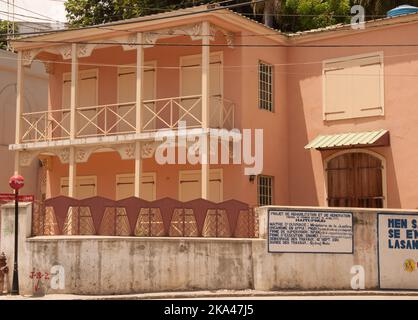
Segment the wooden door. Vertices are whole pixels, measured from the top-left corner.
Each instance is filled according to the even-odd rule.
[[[332,159],[327,164],[328,205],[332,207],[355,207],[382,208],[384,197],[383,193],[382,164],[381,160],[367,153],[347,153]]]

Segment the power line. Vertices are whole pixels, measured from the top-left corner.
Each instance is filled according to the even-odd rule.
[[[16,13],[15,14],[14,12],[14,16],[20,16],[22,17],[34,19],[44,21],[52,21],[54,20],[50,20],[38,17],[22,14]],[[6,11],[4,11],[0,10],[0,13],[5,14],[11,14]]]
[[[235,44],[232,46],[237,47],[262,48],[359,48],[392,47],[418,47],[418,44],[412,43],[410,44]],[[119,45],[142,46],[146,46],[150,43],[126,42],[120,42],[88,41],[69,41],[47,40],[19,39],[15,39],[14,42],[33,43],[69,44],[76,44],[85,45],[89,44],[98,45]],[[204,45],[200,43],[182,43],[156,42],[153,46],[172,47],[230,47],[230,44],[212,44]]]
[[[159,17],[154,15],[150,15],[147,19],[147,16],[143,16],[139,22],[145,22],[161,20],[169,18],[174,18],[212,12],[228,9],[236,8],[241,7],[253,3],[255,4],[264,2],[267,0],[257,0],[255,1],[248,1],[244,3],[241,3],[224,6],[218,6],[216,3],[211,5],[210,4],[203,10],[198,10],[188,11],[185,9],[180,9],[178,14],[174,14],[169,16],[164,15]],[[138,17],[125,20],[116,21],[105,23],[101,25],[96,25],[80,27],[66,29],[64,30],[53,30],[46,32],[33,33],[15,34],[18,35],[23,35],[27,34],[36,35],[36,34],[43,35],[46,33],[53,33],[71,31],[79,30],[96,29],[107,28],[111,26],[131,24],[135,22],[134,19],[138,19]],[[228,0],[223,2],[229,2]]]
[[[85,62],[79,61],[78,64],[79,66],[102,67],[125,67],[136,68],[136,65],[130,64],[122,64],[100,63]],[[296,62],[278,63],[271,64],[275,67],[289,67],[294,66],[317,65],[315,64],[322,65],[324,60],[319,60],[317,61]],[[383,59],[390,59],[404,57],[418,56],[418,51],[415,52],[389,55],[385,55]],[[229,69],[258,68],[258,64],[250,65],[223,65],[223,69]],[[65,61],[47,60],[41,60],[35,59],[34,61],[45,63],[52,63],[66,65],[70,65],[73,63],[69,60]],[[180,66],[158,66],[158,65],[152,68],[158,69],[162,69],[177,70],[183,68]],[[27,59],[18,59],[17,56],[13,57],[8,57],[0,56],[0,60],[25,61]],[[288,73],[291,74],[305,74],[303,73]],[[147,66],[143,66],[143,68],[148,68]],[[314,74],[312,73],[305,73],[308,74]],[[200,68],[197,65],[196,68]]]
[[[25,8],[17,5],[15,4],[12,5],[17,8],[18,8],[27,12],[29,12],[38,15],[47,19],[54,22],[60,22],[60,21],[52,19],[51,17],[47,16],[42,14]],[[8,2],[5,0],[0,0],[1,2],[6,3]],[[16,12],[15,15],[17,15]]]
[[[122,25],[134,23],[136,22],[131,19],[124,21],[118,21],[111,23],[107,23],[103,25],[87,26],[87,27],[59,30],[52,30],[36,32],[18,33],[14,35],[43,35],[52,33],[69,31],[74,30],[92,29],[93,28],[119,31],[134,32],[131,30],[119,30],[108,27],[114,25]],[[148,19],[144,19],[138,22],[152,21],[157,20],[176,17],[180,16],[196,14],[220,10],[229,9],[229,8],[242,6],[254,3],[264,2],[266,0],[260,0],[256,2],[248,2],[224,6],[217,6],[213,8],[208,8],[204,10],[184,12],[177,15],[158,17],[151,17]],[[273,33],[255,34],[241,34],[234,35],[240,37],[285,36],[288,34],[278,31]],[[334,29],[322,30],[325,31],[331,30],[335,32],[338,31],[345,31],[348,25],[341,25]],[[389,23],[372,26],[368,26],[368,28],[377,28],[391,24]],[[418,19],[414,19],[398,23],[397,25],[407,23],[418,21]],[[30,40],[16,39],[17,42],[35,42],[37,41]],[[88,44],[84,42],[56,42],[59,43],[63,43],[67,44],[71,43]],[[416,46],[413,44],[409,44],[407,45],[390,45],[393,46]],[[377,47],[386,45],[375,45],[364,45],[367,46]],[[332,45],[330,47],[343,47],[344,45]],[[94,44],[110,44],[105,42],[100,43],[88,42]],[[174,46],[178,44],[163,44],[167,46],[170,45]],[[346,45],[344,46],[352,47],[358,45]],[[156,34],[165,34],[157,31]],[[231,1],[223,1],[227,3]],[[300,34],[304,34],[303,30]],[[292,34],[298,35],[298,33],[294,33]],[[290,45],[282,45],[286,47]],[[46,40],[41,42],[47,42]],[[210,46],[216,46],[215,44]],[[137,43],[136,45],[141,45]]]

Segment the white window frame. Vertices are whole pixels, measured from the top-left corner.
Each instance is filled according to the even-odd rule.
[[[258,66],[257,74],[258,80],[257,78],[258,88],[257,86],[258,94],[258,100],[257,102],[259,111],[260,110],[265,110],[265,111],[274,113],[275,111],[275,106],[274,108],[275,100],[275,71],[274,64],[272,64],[262,60],[259,60],[258,63],[257,68]],[[271,101],[267,100],[262,100],[264,101],[271,104],[271,107],[269,108],[262,107],[261,90],[262,90],[261,81],[261,65],[267,66],[271,71],[271,83],[266,82],[267,85],[271,87]],[[266,91],[265,94],[266,94],[270,93]]]
[[[257,202],[258,206],[262,206],[273,205],[274,203],[274,192],[275,188],[274,187],[275,181],[275,177],[271,175],[258,175],[256,185],[257,183]],[[271,193],[271,204],[261,204],[260,197],[262,196],[260,192],[260,178],[264,178],[271,179],[271,185],[270,189]],[[263,197],[268,197],[268,195],[264,194]],[[265,186],[265,188],[268,188],[268,186]]]
[[[347,119],[361,118],[365,117],[378,116],[384,116],[385,112],[385,98],[384,75],[384,51],[377,51],[379,52],[374,52],[363,54],[354,55],[324,60],[322,64],[322,100],[323,98],[322,109],[323,121],[335,121]],[[381,113],[378,115],[355,116],[345,117],[329,120],[327,120],[327,110],[326,99],[327,95],[326,88],[326,79],[325,74],[327,70],[338,68],[336,67],[331,68],[326,65],[341,63],[341,64],[348,63],[351,61],[364,59],[367,58],[378,56],[380,60],[380,87],[382,88],[380,92],[381,109]]]

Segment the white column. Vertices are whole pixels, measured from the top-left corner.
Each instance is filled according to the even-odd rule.
[[[137,37],[137,53],[136,76],[136,132],[137,134],[141,133],[142,125],[141,116],[143,96],[143,83],[144,53],[144,49],[142,45],[143,41],[143,34],[138,32]],[[141,195],[140,189],[141,185],[142,168],[141,149],[141,143],[137,140],[135,147],[135,171],[134,196],[139,198]]]
[[[140,141],[136,141],[135,148],[135,179],[134,188],[135,186],[134,195],[135,197],[140,198],[141,194],[140,192],[141,186],[142,167],[141,150],[141,145]]]
[[[17,58],[18,58],[17,65],[17,79],[16,92],[17,96],[16,101],[16,114],[15,135],[15,144],[19,144],[21,135],[21,116],[24,106],[24,62],[22,56],[22,51],[19,51]],[[19,151],[15,151],[14,174],[19,174]]]
[[[77,44],[72,44],[71,57],[72,55],[71,68],[71,80],[70,115],[70,139],[74,139],[76,136],[76,112],[78,96],[78,89],[77,91],[78,85],[78,61],[77,48]]]
[[[71,57],[72,57],[71,66],[71,80],[70,113],[70,138],[71,140],[76,138],[76,112],[78,96],[78,55],[77,44],[72,44]],[[69,186],[68,197],[75,197],[76,172],[75,151],[75,147],[70,147],[69,166]]]
[[[209,128],[209,115],[210,93],[210,46],[209,48],[210,40],[210,29],[209,22],[203,21],[201,30],[202,36],[202,91],[202,129],[205,130]],[[202,199],[209,199],[209,150],[208,137],[205,131],[205,138],[206,142],[204,147],[202,151],[202,158],[201,181]]]
[[[75,198],[76,194],[75,192],[76,178],[76,162],[75,151],[76,153],[75,147],[70,147],[69,164],[69,187],[68,196],[71,197]]]

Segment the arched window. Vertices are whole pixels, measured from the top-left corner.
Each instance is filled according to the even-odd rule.
[[[383,208],[385,205],[384,182],[385,184],[384,173],[384,159],[376,154],[359,150],[350,152],[345,151],[332,156],[327,160],[325,165],[327,184],[327,198],[328,206],[333,207],[354,207],[377,208]]]

